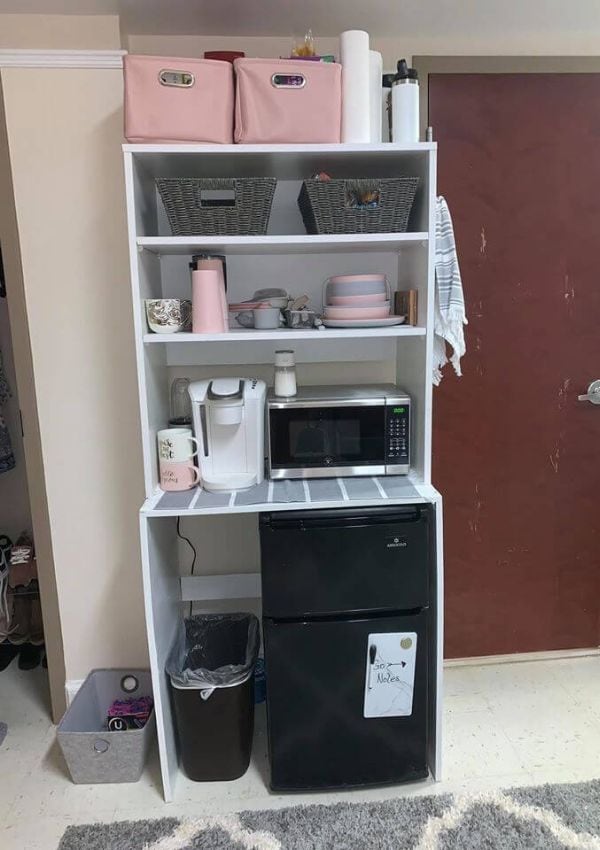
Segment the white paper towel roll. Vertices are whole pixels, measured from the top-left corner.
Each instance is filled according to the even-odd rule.
[[[358,30],[350,30],[340,34],[340,56],[342,67],[342,142],[368,143],[370,139],[370,85],[369,36],[367,32]]]
[[[382,98],[381,94],[383,69],[382,56],[380,52],[369,50],[369,57],[370,81],[369,85],[370,89],[369,95],[370,101],[370,143],[380,143],[382,140]]]

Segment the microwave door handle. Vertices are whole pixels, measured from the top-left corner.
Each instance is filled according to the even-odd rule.
[[[199,412],[202,440],[204,458],[209,456],[208,436],[207,429],[207,424],[206,405],[202,403],[199,407]]]

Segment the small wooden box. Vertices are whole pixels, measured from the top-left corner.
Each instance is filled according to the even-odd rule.
[[[397,315],[402,315],[406,316],[406,324],[411,325],[417,325],[418,307],[418,291],[414,289],[399,291],[394,294],[394,313]]]

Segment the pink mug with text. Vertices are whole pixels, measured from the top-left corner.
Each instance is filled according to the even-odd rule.
[[[188,461],[172,461],[160,460],[159,464],[160,480],[159,488],[165,491],[183,491],[192,489],[200,483],[200,471]]]

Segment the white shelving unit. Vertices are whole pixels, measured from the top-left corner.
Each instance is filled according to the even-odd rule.
[[[432,503],[435,507],[437,544],[436,627],[432,681],[430,767],[432,778],[440,777],[443,584],[441,497],[431,485],[431,449],[434,250],[436,177],[436,145],[425,143],[404,147],[393,145],[124,145],[132,289],[146,493],[140,523],[145,605],[164,795],[167,801],[176,799],[179,771],[165,665],[176,627],[189,600],[202,609],[239,609],[240,603],[260,609],[260,582],[257,562],[248,553],[257,552],[257,515],[262,511],[359,505]],[[294,347],[299,369],[305,368],[309,383],[356,383],[357,368],[400,385],[410,393],[413,402],[412,471],[409,477],[338,479],[325,493],[320,482],[268,482],[239,494],[210,494],[200,490],[165,495],[157,486],[156,431],[166,426],[169,414],[169,389],[173,377],[233,374],[269,376],[277,347]],[[144,298],[190,297],[189,260],[202,250],[227,255],[228,297],[235,302],[250,297],[256,288],[280,285],[297,295],[305,292],[319,304],[324,280],[333,273],[385,272],[393,290],[415,288],[419,294],[418,325],[383,328],[255,331],[238,328],[226,334],[150,334],[145,323]],[[321,169],[341,177],[419,176],[420,184],[407,234],[306,235],[296,201],[302,179]],[[278,179],[268,231],[265,236],[172,237],[155,185],[157,176],[270,176]],[[186,520],[186,535],[199,528],[203,536],[194,577],[181,568],[176,525],[178,518]],[[230,552],[233,540],[237,549],[224,565],[208,523],[217,523]],[[197,784],[197,799],[201,803],[204,785]]]

